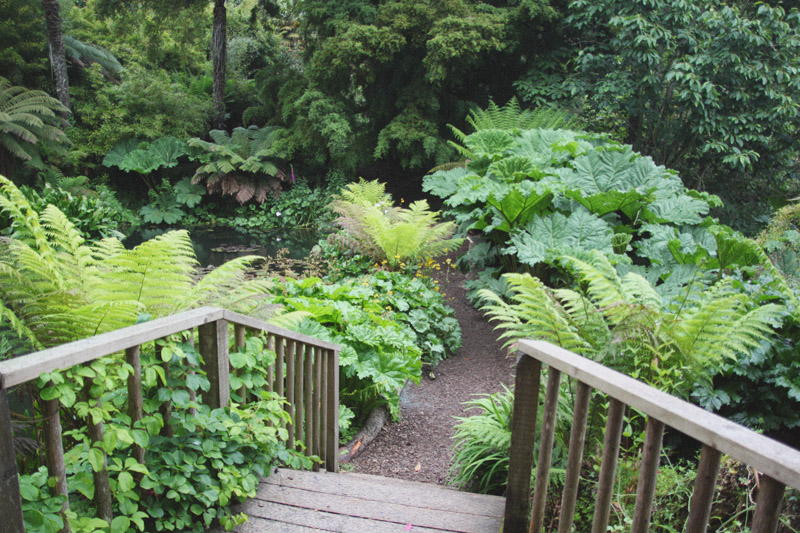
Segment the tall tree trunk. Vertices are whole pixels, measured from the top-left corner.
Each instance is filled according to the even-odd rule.
[[[218,129],[224,129],[225,125],[225,104],[224,99],[226,76],[226,13],[225,0],[215,0],[215,4],[213,14],[213,27],[211,43],[211,52],[213,67],[213,100],[215,113],[214,120],[214,127]]]
[[[69,90],[69,84],[66,61],[62,36],[62,19],[60,15],[60,8],[58,0],[42,0],[44,10],[49,48],[49,54],[56,85],[57,96],[60,101],[67,109],[71,109]]]

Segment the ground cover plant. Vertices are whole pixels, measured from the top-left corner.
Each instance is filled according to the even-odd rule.
[[[313,276],[297,280],[288,279],[275,287],[280,294],[272,300],[291,312],[302,312],[310,315],[296,327],[298,331],[340,344],[342,348],[340,355],[340,402],[354,413],[354,424],[359,425],[373,408],[385,405],[395,417],[399,416],[399,394],[408,380],[419,382],[423,365],[429,366],[432,373],[439,361],[454,353],[461,345],[461,331],[452,309],[446,306],[444,298],[429,279],[404,273],[376,270],[369,273],[344,277],[332,283]]]
[[[297,468],[310,467],[312,460],[285,448],[287,415],[282,407],[283,398],[263,390],[256,401],[213,410],[199,402],[210,383],[198,368],[203,362],[191,344],[179,336],[144,346],[141,353],[145,417],[134,425],[126,414],[127,394],[126,377],[133,369],[118,356],[102,358],[85,367],[40,376],[38,384],[43,400],[57,400],[66,414],[64,421],[66,475],[70,509],[62,513],[63,496],[53,496],[39,482],[46,473],[45,467],[33,467],[19,476],[27,531],[57,532],[68,522],[73,531],[205,531],[215,521],[228,528],[245,521],[244,516],[232,513],[230,505],[255,495],[257,483],[275,464],[288,464]],[[244,349],[230,353],[242,376],[261,376],[276,356],[261,343],[249,341]],[[104,520],[105,513],[92,502],[99,483],[92,474],[105,468],[109,471],[113,520]],[[104,423],[103,441],[93,442],[87,433],[86,420]],[[139,463],[132,453],[134,445],[145,449],[144,461]],[[168,416],[164,410],[165,401],[171,406]]]

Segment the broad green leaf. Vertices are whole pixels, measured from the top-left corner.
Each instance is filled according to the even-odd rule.
[[[114,166],[119,167],[126,156],[131,152],[138,149],[142,141],[135,139],[127,139],[118,143],[107,153],[102,162],[103,166],[110,167]]]
[[[561,255],[582,255],[591,250],[598,250],[608,255],[613,255],[612,239],[613,231],[610,225],[595,215],[585,210],[581,209],[573,212],[569,217],[556,213],[534,218],[522,231],[511,236],[512,247],[508,251],[517,254],[519,261],[532,266]]]
[[[146,175],[159,168],[160,164],[158,157],[150,151],[143,149],[137,149],[125,155],[121,162],[117,166],[122,170],[127,171],[131,171]]]
[[[105,455],[102,449],[95,447],[91,447],[88,452],[88,460],[91,465],[94,472],[98,472],[102,470],[104,466],[105,462]]]
[[[128,472],[124,471],[119,474],[117,481],[118,483],[117,491],[126,492],[132,490],[135,486],[135,482],[132,475]]]
[[[78,491],[90,500],[94,498],[95,487],[93,477],[89,472],[77,472],[70,480],[69,483],[70,487]]]
[[[700,224],[705,216],[708,212],[709,206],[705,201],[681,194],[658,199],[647,206],[644,212],[644,219],[649,222],[662,223],[672,223],[682,225],[689,225]]]
[[[487,129],[473,133],[464,139],[465,146],[476,156],[487,156],[492,160],[497,160],[501,158],[503,153],[513,147],[515,143],[512,134],[505,130]]]
[[[534,183],[526,187],[514,188],[508,191],[498,200],[494,194],[488,197],[487,202],[494,210],[501,222],[490,228],[505,232],[510,232],[517,227],[526,224],[536,212],[540,212],[550,206],[554,195],[545,187]]]
[[[178,163],[178,158],[186,154],[187,150],[186,143],[174,137],[168,136],[154,140],[149,146],[148,150],[154,157],[159,167],[163,166],[169,168],[175,167]]]
[[[110,529],[112,533],[125,533],[129,530],[131,523],[129,518],[124,516],[116,516],[112,521]]]
[[[40,493],[39,489],[33,485],[28,483],[20,483],[19,488],[21,497],[26,500],[31,501],[36,501],[39,499]]]

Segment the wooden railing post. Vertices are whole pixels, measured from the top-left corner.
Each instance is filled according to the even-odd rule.
[[[43,407],[43,432],[45,448],[45,459],[49,477],[56,481],[52,489],[52,494],[68,497],[68,489],[66,479],[66,470],[63,447],[62,430],[60,419],[60,407],[59,398],[49,400],[40,400]],[[68,533],[71,529],[67,520],[65,511],[68,509],[69,503],[66,499],[61,512],[65,526],[61,533]]]
[[[313,450],[313,454],[322,457],[322,447],[324,443],[324,438],[322,435],[322,425],[324,418],[322,407],[323,403],[323,396],[322,387],[323,381],[322,362],[324,350],[317,348],[313,364],[314,374],[314,388],[312,401],[314,406],[313,425],[314,429]],[[319,466],[316,462],[313,467],[314,472],[319,470]]]
[[[288,449],[295,449],[295,443],[296,409],[295,390],[295,352],[297,348],[297,342],[289,340],[286,344],[285,356],[286,358],[286,377],[285,382],[286,392],[285,396],[287,403],[286,408],[292,420],[287,425],[288,436],[287,445]]]
[[[237,350],[243,350],[245,346],[245,327],[241,325],[237,324],[234,327],[234,345]],[[247,399],[248,391],[246,385],[243,384],[240,388],[238,392],[241,399],[241,403],[243,404],[247,403]]]
[[[720,463],[721,453],[708,445],[703,445],[701,453],[694,488],[689,507],[689,512],[684,533],[705,533],[709,520]]]
[[[227,321],[221,319],[199,326],[199,352],[203,358],[205,371],[210,384],[210,389],[204,402],[213,409],[228,406],[230,401],[229,360],[228,354]]]
[[[323,350],[326,354],[326,361],[327,365],[323,371],[327,378],[327,389],[322,392],[327,399],[326,405],[327,409],[325,416],[327,425],[325,429],[326,435],[326,444],[325,459],[326,469],[330,472],[338,472],[339,420],[339,352],[336,350]]]
[[[304,377],[304,405],[305,409],[304,432],[303,438],[306,446],[306,456],[314,455],[314,444],[315,440],[314,417],[315,407],[312,400],[313,396],[313,361],[317,350],[312,346],[306,346],[303,377]]]
[[[131,419],[131,428],[143,418],[143,402],[141,373],[140,350],[140,346],[135,346],[125,350],[126,362],[132,367],[133,371],[128,377],[127,383],[128,397],[128,414]],[[144,464],[145,449],[138,445],[134,445],[133,450],[134,458],[140,463]]]
[[[637,488],[636,502],[633,516],[632,533],[646,533],[649,528],[656,486],[656,481],[659,465],[664,431],[665,427],[664,423],[648,416],[646,427],[645,442],[643,446],[642,461]]]
[[[0,514],[3,530],[16,533],[25,531],[16,459],[13,441],[13,434],[6,390],[0,389]]]
[[[548,378],[541,434],[539,445],[539,455],[537,461],[537,469],[529,533],[538,533],[542,531],[547,497],[551,464],[558,403],[560,387],[561,372],[551,367],[548,371]]]
[[[583,461],[583,453],[585,444],[591,389],[587,384],[579,381],[577,387],[569,446],[568,460],[565,477],[559,520],[558,533],[571,533],[578,493],[581,466]]]
[[[504,532],[509,533],[527,532],[528,528],[528,515],[530,507],[530,485],[539,395],[541,362],[523,354],[521,355],[516,368],[515,387],[511,439],[509,455],[509,466],[504,524]]]
[[[110,524],[113,518],[112,511],[112,499],[108,472],[107,467],[107,456],[105,451],[100,446],[103,440],[104,428],[102,421],[95,422],[91,413],[87,415],[86,421],[88,428],[88,432],[92,447],[96,447],[101,450],[103,459],[100,471],[92,470],[93,477],[95,488],[94,500],[96,507],[98,517],[106,521]],[[91,405],[94,401],[91,395],[92,379],[86,379],[84,386],[84,394],[86,402]],[[99,401],[95,402],[99,405]]]
[[[592,530],[593,533],[606,533],[608,524],[612,497],[624,420],[625,404],[614,398],[610,398],[603,447],[603,453],[601,461],[601,468],[598,481]]]
[[[785,486],[784,484],[766,475],[762,475],[760,481],[760,485],[752,527],[752,533],[774,533],[777,529]]]

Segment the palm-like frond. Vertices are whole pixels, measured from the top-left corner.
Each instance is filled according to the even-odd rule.
[[[112,53],[106,49],[100,46],[82,42],[68,35],[63,35],[63,42],[66,57],[73,63],[83,68],[87,67],[93,63],[97,63],[102,67],[103,71],[106,76],[116,76],[122,72],[123,67]]]
[[[59,115],[69,111],[58,100],[46,94],[45,92],[12,85],[6,78],[0,77],[0,149],[23,161],[31,161],[38,152],[38,145],[45,141],[56,144],[68,143],[66,136],[60,128],[61,123]]]
[[[133,249],[109,257],[97,263],[98,274],[89,290],[90,300],[94,302],[133,301],[140,302],[149,313],[160,316],[176,310],[176,305],[191,288],[192,283],[191,276],[194,271],[196,260],[188,233],[182,230],[168,232],[143,243]]]
[[[673,387],[672,392],[688,393],[687,384],[708,378],[714,365],[724,359],[747,353],[770,335],[786,311],[784,307],[772,304],[752,308],[744,295],[733,291],[729,282],[724,279],[711,288],[690,286],[682,307],[676,310],[665,303],[646,279],[633,273],[620,277],[604,256],[594,253],[587,262],[568,257],[560,258],[585,286],[586,296],[570,290],[550,291],[537,279],[525,274],[507,274],[503,277],[511,289],[510,303],[487,289],[479,293],[487,303],[483,309],[506,331],[500,336],[510,342],[527,337],[545,340],[584,355],[613,357],[626,370],[636,369],[640,377]]]
[[[270,149],[280,128],[251,126],[247,128],[235,128],[231,134],[221,130],[213,130],[208,133],[213,142],[208,142],[194,137],[186,142],[189,146],[207,151],[211,156],[211,160],[197,169],[191,183],[205,182],[208,192],[234,196],[239,203],[243,204],[253,199],[259,203],[264,202],[269,194],[277,197],[281,191],[281,182],[286,180],[286,176],[272,160],[272,153]]]

